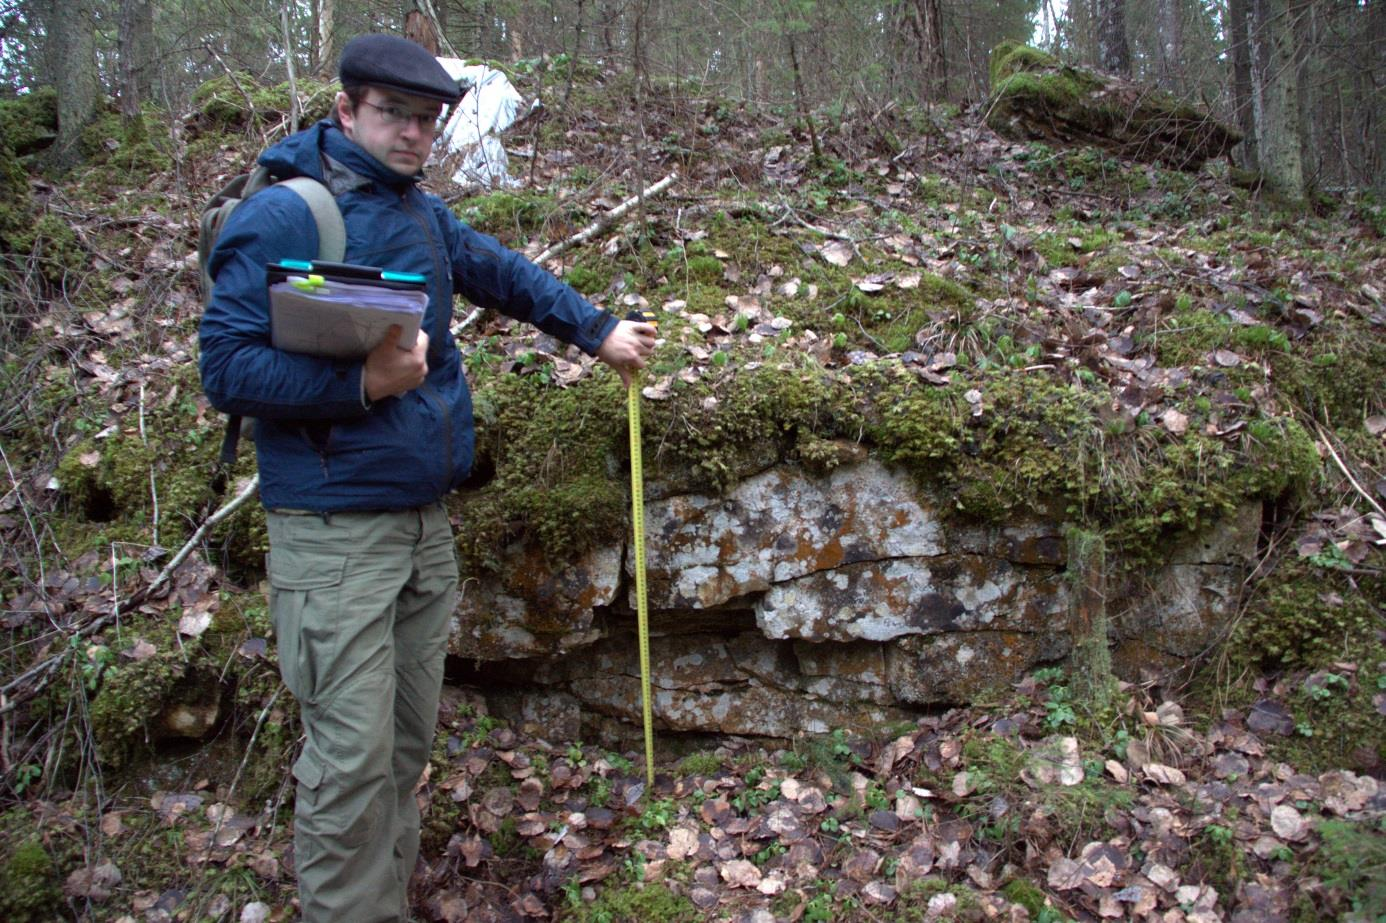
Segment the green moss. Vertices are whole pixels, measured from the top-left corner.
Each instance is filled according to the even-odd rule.
[[[26,838],[19,839],[0,866],[0,917],[14,923],[44,923],[62,916],[63,900],[60,874],[48,851],[37,837],[20,833]]]
[[[861,326],[886,352],[897,353],[916,348],[915,337],[920,329],[936,321],[947,321],[954,324],[965,324],[972,315],[977,297],[963,285],[932,273],[923,273],[918,287],[908,290],[890,290],[875,297],[867,297],[852,287],[842,304],[843,312]]]
[[[618,473],[625,430],[625,400],[613,375],[589,379],[572,388],[560,389],[547,385],[538,374],[478,377],[474,388],[477,411],[477,466],[494,471],[494,477],[478,490],[461,494],[458,503],[468,527],[459,537],[459,550],[472,568],[497,565],[499,551],[511,540],[526,538],[540,543],[546,552],[560,560],[621,535],[625,521],[625,486]]]
[[[597,900],[589,904],[575,902],[566,909],[558,912],[557,919],[577,923],[602,923],[606,921],[659,921],[663,923],[694,923],[705,918],[703,913],[686,897],[673,891],[664,883],[627,884],[619,888],[604,888],[599,894]]]
[[[182,681],[190,675],[189,666],[179,654],[177,646],[169,639],[168,644],[173,645],[146,659],[107,667],[101,675],[99,690],[91,704],[90,714],[93,735],[104,763],[112,767],[122,766],[152,742],[154,735],[153,724],[165,704],[180,700],[176,691],[186,686]]]
[[[41,87],[25,95],[0,100],[0,147],[7,147],[14,155],[22,157],[30,155],[48,146],[55,140],[57,131],[57,92],[51,87]]]
[[[1379,920],[1386,914],[1386,823],[1378,818],[1346,820],[1328,819],[1319,823],[1317,830],[1323,846],[1311,859],[1312,872],[1322,879],[1332,895],[1341,902],[1340,910],[1358,919]],[[1312,918],[1323,919],[1321,911]]]
[[[473,227],[512,244],[522,243],[543,230],[547,222],[560,210],[552,195],[526,190],[514,192],[499,190],[485,195],[470,198],[455,209],[459,217]]]
[[[722,769],[722,760],[713,753],[705,751],[699,751],[683,757],[678,764],[678,771],[685,776],[709,776]]]
[[[564,275],[564,281],[578,291],[586,295],[591,295],[604,289],[609,285],[611,276],[609,271],[584,265],[578,264],[567,270]]]
[[[1032,919],[1036,918],[1047,905],[1047,899],[1043,891],[1029,879],[1021,878],[1016,878],[1007,883],[1002,889],[1002,894],[1013,903],[1018,904],[1025,908]]]
[[[2,222],[25,221],[21,227],[13,227],[4,236],[4,246],[11,252],[32,259],[45,281],[54,285],[59,284],[71,274],[84,272],[90,264],[90,256],[80,243],[70,224],[49,212],[34,218],[30,215],[27,221],[17,208],[8,218],[0,217]]]
[[[1034,238],[1032,245],[1036,252],[1040,254],[1050,266],[1069,266],[1078,265],[1086,254],[1097,252],[1118,239],[1116,235],[1101,228],[1088,228],[1084,227],[1065,231],[1041,233]],[[1075,247],[1070,239],[1077,239],[1080,243]]]
[[[1328,554],[1314,557],[1282,561],[1256,588],[1233,637],[1233,652],[1238,658],[1267,667],[1292,667],[1315,668],[1363,656],[1380,619],[1376,609],[1386,601],[1363,592],[1363,586],[1341,570],[1341,558]],[[1379,579],[1372,586],[1380,588]]]
[[[202,129],[223,130],[244,128],[250,126],[267,127],[279,124],[291,113],[290,85],[286,82],[265,86],[245,71],[237,73],[234,80],[225,74],[204,82],[194,93],[192,103],[199,116]],[[335,81],[320,82],[309,78],[300,78],[296,83],[302,106],[299,125],[306,126],[329,115],[337,89]]]
[[[89,188],[95,183],[104,188],[129,188],[131,177],[154,177],[171,172],[174,160],[168,150],[169,139],[163,135],[154,135],[148,132],[146,121],[161,120],[160,113],[150,111],[130,120],[123,119],[114,109],[105,110],[84,131],[80,143],[87,166],[81,182]]]
[[[1031,46],[1008,40],[1001,43],[994,47],[990,55],[989,70],[990,84],[994,91],[1002,80],[1014,74],[1032,70],[1045,70],[1059,66],[1058,58]]]

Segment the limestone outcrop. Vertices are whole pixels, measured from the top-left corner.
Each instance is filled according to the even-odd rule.
[[[1062,662],[1071,647],[1063,522],[1034,519],[996,525],[962,524],[944,515],[946,499],[927,498],[907,476],[869,459],[819,477],[792,466],[775,467],[743,481],[726,496],[678,495],[648,503],[646,517],[654,712],[658,726],[675,731],[782,736],[905,718],[919,706],[972,702],[1013,682],[1038,665]],[[450,651],[480,669],[501,711],[550,737],[575,737],[612,720],[639,723],[640,704],[631,561],[623,548],[603,548],[557,567],[532,549],[517,545],[506,552],[501,573],[466,580]],[[1237,590],[1256,547],[1260,507],[1249,504],[1216,529],[1171,549],[1167,561],[1118,585],[1111,611],[1117,665],[1129,674],[1196,655],[1216,638],[1235,608]]]

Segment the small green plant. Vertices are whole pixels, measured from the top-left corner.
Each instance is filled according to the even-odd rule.
[[[1044,703],[1046,712],[1045,725],[1050,731],[1057,732],[1065,728],[1074,726],[1077,722],[1077,718],[1071,698],[1071,694],[1067,686],[1055,685],[1048,688],[1048,697]]]
[[[673,799],[660,799],[649,802],[642,813],[635,820],[636,831],[646,836],[650,836],[669,827],[678,814]]]
[[[1230,844],[1233,838],[1233,832],[1231,828],[1216,824],[1210,824],[1204,830],[1204,835],[1213,843],[1220,846]]]
[[[43,771],[42,766],[30,762],[17,767],[15,771],[14,791],[17,795],[21,795],[41,778]]]
[[[1350,684],[1346,678],[1336,673],[1326,673],[1321,680],[1309,689],[1309,697],[1316,702],[1323,702],[1335,698],[1335,691],[1341,691],[1345,693],[1349,690]]]

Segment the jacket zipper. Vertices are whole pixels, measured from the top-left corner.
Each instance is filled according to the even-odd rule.
[[[445,454],[440,489],[445,494],[450,487],[454,463],[452,442],[453,438],[451,418],[445,402],[427,379],[420,390],[436,408],[443,425]],[[436,279],[441,288],[443,267],[439,255],[441,245],[433,236],[427,221],[418,213],[410,199],[411,186],[405,190],[401,197],[403,209],[420,227],[429,243]],[[450,311],[450,305],[435,305],[435,330],[431,337],[430,343],[436,338],[437,327],[441,326],[446,337],[447,333],[446,319]]]

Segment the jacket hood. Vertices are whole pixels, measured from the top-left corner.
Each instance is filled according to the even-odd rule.
[[[292,135],[273,145],[263,152],[258,161],[278,177],[307,176],[320,181],[325,181],[322,157],[324,153],[365,179],[390,187],[397,188],[415,183],[422,176],[405,177],[390,169],[345,136],[338,126],[329,119],[323,119],[305,130]]]

